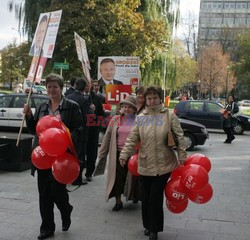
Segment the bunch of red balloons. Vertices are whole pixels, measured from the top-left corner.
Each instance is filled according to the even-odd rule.
[[[39,169],[47,169],[52,168],[52,173],[57,181],[63,184],[69,184],[73,182],[77,177],[80,169],[78,161],[76,157],[71,154],[67,152],[71,142],[70,137],[65,130],[65,126],[63,124],[61,120],[53,116],[48,115],[41,118],[38,122],[36,128],[36,132],[39,138],[39,145],[33,150],[31,158],[34,165]]]
[[[184,165],[179,167],[172,172],[170,180],[167,184],[165,188],[166,204],[168,209],[173,213],[181,213],[187,208],[188,204],[188,199],[195,203],[200,204],[204,204],[208,202],[212,198],[213,192],[212,187],[209,182],[209,178],[208,174],[211,169],[211,163],[208,157],[202,154],[197,153],[188,157]]]

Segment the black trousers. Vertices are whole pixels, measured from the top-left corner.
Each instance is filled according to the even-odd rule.
[[[164,221],[163,207],[164,189],[168,180],[169,176],[170,178],[170,173],[159,176],[141,176],[142,190],[142,214],[143,226],[151,232],[157,233],[163,231]]]
[[[69,203],[69,197],[68,193],[66,189],[66,185],[60,183],[55,180],[52,174],[51,170],[37,170],[38,174],[38,180],[39,200],[40,214],[42,219],[42,223],[40,227],[40,231],[43,230],[50,230],[55,231],[54,212],[53,213],[54,206],[54,202],[60,211],[62,220],[66,220],[69,215],[71,205]]]
[[[85,176],[87,177],[91,177],[95,169],[95,166],[97,157],[98,149],[99,131],[99,127],[91,126],[93,127],[89,127],[88,137],[87,148],[87,152],[86,150],[87,156],[87,167]]]
[[[233,127],[224,127],[224,131],[227,135],[227,140],[229,141],[233,140],[234,135],[233,132]]]

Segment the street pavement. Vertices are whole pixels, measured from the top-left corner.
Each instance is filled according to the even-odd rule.
[[[211,201],[206,204],[202,205],[195,204],[189,201],[188,209],[184,213],[178,214],[174,214],[170,212],[165,208],[165,215],[164,232],[159,234],[159,240],[250,240],[250,150],[249,146],[250,140],[250,132],[246,132],[243,136],[237,136],[232,144],[224,144],[225,134],[219,133],[210,133],[210,137],[204,146],[197,147],[195,151],[189,153],[189,155],[196,152],[202,153],[209,157],[212,163],[212,169],[209,174],[210,178],[210,182],[213,187],[214,195]],[[149,238],[144,236],[141,218],[140,203],[133,203],[127,202],[123,199],[124,205],[124,209],[118,212],[112,212],[114,201],[105,202],[104,195],[106,176],[97,176],[92,182],[70,193],[70,201],[74,207],[72,214],[72,224],[68,232],[62,232],[60,215],[58,210],[55,206],[55,213],[56,231],[54,237],[49,239],[64,240],[143,240]],[[38,204],[38,196],[36,183],[36,179],[31,176],[29,170],[22,172],[0,172],[0,240],[25,240],[36,239],[39,233],[40,219]],[[74,189],[73,185],[68,189]]]

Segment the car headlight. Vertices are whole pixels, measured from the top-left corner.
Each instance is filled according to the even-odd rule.
[[[201,130],[206,136],[208,133],[208,132],[206,128],[201,128]]]

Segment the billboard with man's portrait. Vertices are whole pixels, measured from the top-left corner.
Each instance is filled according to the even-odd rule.
[[[100,86],[104,86],[110,84],[131,85],[137,86],[139,84],[140,74],[140,61],[139,57],[131,57],[117,56],[113,56],[111,57],[108,56],[104,57],[98,57],[98,81]]]

